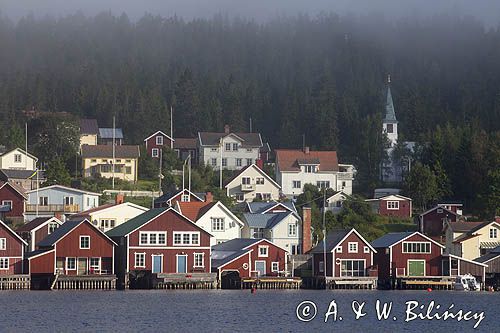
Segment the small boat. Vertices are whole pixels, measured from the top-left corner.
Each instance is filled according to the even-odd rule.
[[[479,291],[480,289],[480,284],[477,282],[475,277],[470,274],[464,274],[466,275],[457,276],[454,285],[454,290],[459,291]]]

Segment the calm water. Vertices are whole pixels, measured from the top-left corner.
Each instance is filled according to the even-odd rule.
[[[406,301],[414,300],[426,305],[433,300],[441,306],[440,314],[454,302],[454,312],[460,309],[476,312],[484,311],[485,318],[475,331],[480,332],[500,332],[500,293],[435,292],[417,291],[269,291],[258,290],[254,295],[248,291],[158,291],[86,292],[54,291],[0,292],[0,332],[64,332],[77,331],[81,332],[108,331],[135,332],[332,332],[429,332],[438,330],[442,332],[472,332],[476,320],[465,321],[419,320],[405,322]],[[304,300],[314,301],[318,309],[316,318],[308,322],[298,321],[295,307]],[[393,302],[393,309],[388,320],[377,321],[374,304],[378,298],[383,302]],[[367,315],[356,321],[350,304],[355,300],[366,303],[363,309]],[[338,313],[335,323],[332,315],[328,322],[324,323],[325,314],[332,299],[336,301]]]

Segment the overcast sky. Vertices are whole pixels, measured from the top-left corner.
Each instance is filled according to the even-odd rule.
[[[383,13],[388,17],[398,17],[416,14],[426,16],[436,14],[472,15],[482,20],[489,25],[497,26],[500,19],[500,0],[0,0],[0,14],[16,19],[31,13],[38,17],[48,15],[55,17],[74,13],[78,10],[90,15],[109,10],[118,15],[124,12],[132,19],[140,18],[145,12],[165,16],[178,15],[186,18],[201,17],[209,17],[219,13],[227,14],[231,16],[251,17],[260,20],[265,20],[280,15],[294,15],[298,13],[308,13],[314,15],[321,11],[334,12],[341,14],[364,14],[376,12]]]

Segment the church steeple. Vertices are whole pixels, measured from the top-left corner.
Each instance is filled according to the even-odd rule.
[[[391,79],[390,75],[388,75],[387,82],[387,93],[385,109],[385,116],[383,120],[384,123],[398,123],[395,113],[393,101],[390,87]]]

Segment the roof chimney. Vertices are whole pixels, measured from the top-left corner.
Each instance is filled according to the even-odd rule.
[[[303,207],[302,210],[303,215],[302,228],[302,253],[306,253],[311,250],[312,246],[311,231],[311,207]]]
[[[309,154],[310,152],[310,148],[308,146],[304,146],[304,152],[305,154]]]
[[[205,202],[209,203],[213,202],[213,194],[211,192],[207,192],[205,196]]]
[[[230,132],[230,127],[227,123],[224,127],[224,132],[225,134],[229,134]]]
[[[495,216],[494,220],[496,223],[500,223],[500,216]]]
[[[116,195],[115,202],[116,205],[121,204],[124,202],[124,194],[119,193]]]

